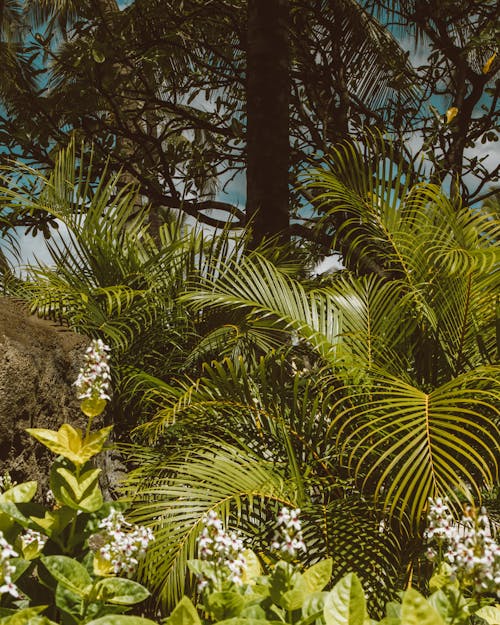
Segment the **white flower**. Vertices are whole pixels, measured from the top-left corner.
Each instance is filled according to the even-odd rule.
[[[240,586],[243,582],[242,576],[246,568],[246,561],[243,555],[243,542],[235,532],[227,533],[224,529],[222,522],[214,511],[210,511],[203,519],[204,527],[198,539],[199,555],[201,559],[212,563],[218,576]],[[202,591],[209,585],[209,581],[201,574],[198,578],[198,591]]]
[[[444,548],[443,557],[451,566],[453,576],[471,581],[477,593],[489,593],[496,594],[500,599],[500,547],[491,536],[489,530],[489,520],[483,508],[479,513],[470,507],[466,508],[460,525],[454,523],[446,505],[440,500],[430,501],[429,522],[429,528],[426,534],[429,542],[436,542]]]
[[[149,543],[155,539],[151,528],[131,524],[126,521],[122,513],[113,508],[109,515],[99,523],[99,528],[104,530],[99,536],[104,545],[98,549],[101,557],[112,564],[114,573],[118,575],[124,573],[129,577],[136,571],[140,557],[144,556]]]
[[[0,533],[0,595],[7,593],[11,594],[15,598],[19,597],[19,592],[11,577],[15,570],[14,566],[9,561],[10,558],[14,558],[18,556],[12,547],[5,539],[1,530]]]
[[[0,586],[0,595],[7,593],[11,594],[14,598],[18,598],[20,595],[19,596],[19,591],[15,584],[11,581],[9,581]]]
[[[283,552],[292,558],[296,557],[299,551],[306,551],[306,547],[302,537],[301,524],[299,519],[300,509],[289,510],[288,508],[283,507],[277,517],[277,529],[275,533],[274,541],[271,545],[272,549]]]
[[[108,362],[109,357],[107,353],[111,349],[100,339],[92,341],[91,346],[86,350],[85,361],[74,384],[77,388],[77,393],[78,399],[100,399],[109,400],[109,382],[111,378],[110,369]]]

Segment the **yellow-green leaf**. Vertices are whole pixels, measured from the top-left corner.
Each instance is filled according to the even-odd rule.
[[[441,617],[421,594],[411,588],[404,592],[401,613],[401,620],[404,625],[444,625],[444,621]]]
[[[77,465],[84,464],[79,454],[82,445],[81,432],[70,425],[65,423],[56,431],[39,428],[28,428],[26,431],[53,452],[58,455],[61,455]]]
[[[108,438],[113,426],[109,426],[99,430],[96,432],[91,434],[85,442],[81,450],[80,455],[84,462],[88,461],[91,458],[101,452],[105,443]]]

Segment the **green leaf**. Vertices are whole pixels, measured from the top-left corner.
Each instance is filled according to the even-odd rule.
[[[261,566],[259,560],[257,556],[252,550],[246,549],[243,553],[246,562],[246,566],[242,578],[243,583],[252,583],[255,579],[261,575],[262,571]]]
[[[166,621],[165,625],[201,625],[201,622],[195,607],[188,597],[184,596],[178,603]]]
[[[81,500],[87,490],[89,489],[97,482],[101,469],[93,469],[84,473],[79,477],[78,477],[63,467],[56,468],[57,472],[70,488],[77,501]]]
[[[5,532],[13,526],[15,522],[16,522],[23,527],[27,527],[28,521],[19,510],[15,503],[9,501],[5,502],[0,502],[0,531]]]
[[[29,481],[16,485],[4,492],[0,494],[0,503],[6,502],[19,503],[26,503],[30,502],[36,493],[38,485],[36,481]]]
[[[239,616],[245,604],[243,597],[238,592],[230,591],[225,591],[221,592],[213,592],[207,595],[205,602],[207,611],[212,614],[215,619],[231,618],[234,617]]]
[[[235,617],[223,621],[219,621],[214,625],[283,625],[283,621],[271,621],[266,619],[252,618]]]
[[[57,581],[83,598],[88,596],[89,591],[92,584],[92,580],[86,568],[74,559],[67,556],[55,556],[50,556],[42,557],[41,561],[50,573]]]
[[[292,611],[300,609],[303,605],[307,595],[307,592],[304,583],[302,579],[300,579],[295,587],[284,593],[281,597],[279,605],[288,611]]]
[[[72,521],[76,514],[74,510],[65,506],[53,511],[46,511],[43,518],[31,516],[30,520],[41,528],[50,537],[58,536],[69,524]]]
[[[14,582],[22,576],[25,571],[29,568],[31,563],[29,560],[21,558],[9,558],[9,564],[13,566],[14,570],[11,575],[12,580]]]
[[[49,606],[44,605],[42,606],[38,606],[17,610],[14,615],[5,617],[0,620],[1,625],[27,625],[31,619],[35,617]]]
[[[111,614],[98,618],[87,623],[86,625],[158,625],[154,621],[144,618],[135,616],[131,616],[120,614]]]
[[[364,592],[361,583],[358,578],[354,573],[350,573],[339,581],[329,593],[326,598],[323,612],[326,625],[363,625],[365,620],[366,612],[366,604]]]
[[[109,426],[91,434],[86,440],[82,440],[82,436],[81,431],[74,428],[70,424],[64,423],[57,431],[39,428],[29,428],[25,430],[53,452],[66,458],[79,467],[101,451],[106,441],[113,426]]]
[[[330,580],[332,573],[333,562],[332,558],[327,558],[313,565],[304,571],[302,575],[304,581],[308,592],[312,593],[323,590]]]
[[[84,445],[81,454],[85,462],[94,456],[101,452],[108,438],[113,427],[112,425],[101,429],[96,432],[90,434],[90,435],[86,441],[84,441]]]
[[[325,600],[328,593],[324,591],[314,592],[307,596],[302,607],[302,615],[303,619],[308,619],[314,617],[314,619],[323,617],[323,612]]]
[[[439,566],[436,570],[431,577],[429,581],[429,589],[431,593],[437,591],[446,586],[451,585],[457,588],[460,586],[457,580],[452,581],[452,569],[450,565],[445,562],[441,562]]]
[[[57,500],[74,509],[81,510],[88,512],[95,512],[102,506],[103,500],[102,493],[99,486],[98,479],[101,469],[93,469],[86,472],[78,478],[70,471],[63,467],[57,467],[54,465],[51,474],[51,485],[54,495]]]
[[[500,606],[484,606],[474,613],[489,623],[489,625],[500,625]]]
[[[132,605],[145,600],[150,594],[148,590],[140,584],[134,581],[126,579],[113,577],[104,579],[99,581],[96,588],[98,600],[121,605]]]
[[[61,455],[77,465],[83,464],[82,460],[79,454],[82,445],[81,432],[72,427],[70,424],[65,423],[56,431],[40,428],[27,428],[26,432],[31,435],[44,445],[51,451],[57,455]]]
[[[443,619],[423,596],[415,590],[411,588],[404,592],[401,614],[401,618],[403,625],[444,625]]]
[[[61,610],[67,613],[78,617],[81,613],[82,601],[82,597],[60,583],[58,582],[55,593],[55,602],[57,607]]]
[[[279,561],[276,565],[269,579],[270,585],[270,596],[275,604],[283,607],[281,601],[284,594],[294,586],[294,582],[293,579],[295,575],[300,575],[300,573],[296,572],[292,565],[284,561]]]
[[[447,623],[455,625],[464,625],[468,623],[470,614],[467,600],[464,597],[458,588],[453,586],[445,586],[428,597],[427,601],[443,619]]]

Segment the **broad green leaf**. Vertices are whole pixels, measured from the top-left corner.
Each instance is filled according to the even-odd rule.
[[[333,562],[332,558],[327,558],[313,565],[304,571],[302,575],[308,592],[312,593],[323,590],[330,580],[332,573]]]
[[[280,602],[281,607],[288,611],[292,611],[301,609],[307,596],[307,591],[302,578],[298,582],[295,587],[290,590],[285,592],[281,597]]]
[[[401,620],[404,625],[444,625],[443,619],[423,596],[415,590],[411,588],[404,592],[401,613]]]
[[[140,584],[134,581],[128,579],[111,577],[99,581],[96,587],[98,600],[104,601],[110,603],[122,605],[132,605],[145,600],[150,594],[148,590]]]
[[[239,616],[245,604],[243,597],[238,592],[230,591],[225,591],[223,592],[211,592],[206,598],[206,607],[208,612],[212,614],[215,619],[221,619]]]
[[[0,531],[5,532],[13,526],[16,522],[23,527],[27,527],[28,521],[19,510],[15,503],[9,502],[0,502]]]
[[[397,602],[393,601],[391,601],[386,604],[386,613],[387,617],[400,619],[401,617],[401,604]]]
[[[80,615],[83,600],[81,596],[71,590],[58,582],[55,593],[55,603],[58,608],[63,611],[78,617]]]
[[[70,508],[87,512],[93,512],[97,510],[101,507],[103,502],[102,495],[97,479],[100,469],[94,469],[86,472],[79,478],[56,462],[52,466],[50,474],[50,486],[57,501]]]
[[[85,441],[81,452],[81,456],[85,462],[102,451],[104,445],[108,438],[113,427],[112,425],[101,429],[94,433],[91,433],[87,440]]]
[[[456,579],[452,581],[452,569],[449,564],[445,562],[441,562],[439,566],[436,570],[431,577],[429,581],[429,589],[432,594],[437,591],[446,586],[451,585],[457,588],[459,587],[459,583]]]
[[[401,625],[401,619],[397,617],[393,616],[387,616],[381,620],[378,625]]]
[[[302,616],[304,620],[311,617],[318,618],[323,616],[323,612],[325,600],[328,593],[324,591],[309,593],[306,598],[302,607]]]
[[[70,488],[76,500],[80,501],[88,489],[92,487],[96,483],[101,470],[102,469],[93,469],[86,472],[79,477],[78,477],[63,467],[56,468],[57,472]]]
[[[8,502],[15,503],[26,503],[30,502],[36,493],[38,485],[36,481],[29,481],[14,486],[3,493],[0,493],[0,503]]]
[[[64,506],[53,511],[46,511],[44,517],[30,517],[31,521],[37,525],[50,537],[57,536],[62,532],[73,519],[75,516],[76,512],[68,507]]]
[[[361,583],[358,578],[354,573],[349,573],[338,582],[328,594],[325,600],[324,611],[323,610],[326,625],[363,625],[365,620],[366,612],[366,603],[363,589]]]
[[[469,620],[470,614],[468,606],[468,602],[461,593],[458,587],[450,586],[446,586],[430,595],[427,600],[428,602],[442,618],[445,622],[455,625],[465,625]]]
[[[108,560],[101,556],[99,551],[96,553],[94,553],[93,562],[93,571],[94,575],[99,576],[105,576],[113,574],[114,568],[113,564]]]
[[[11,573],[11,577],[14,582],[20,578],[23,574],[30,566],[31,562],[29,560],[21,558],[9,558],[9,564],[14,567],[14,571]]]
[[[475,614],[489,623],[489,625],[500,625],[500,604],[495,606],[485,606],[476,611]]]
[[[113,426],[109,426],[91,434],[87,440],[82,440],[82,434],[80,430],[74,428],[69,424],[65,423],[56,431],[38,428],[28,428],[26,431],[56,454],[65,457],[78,466],[82,465],[101,451],[106,441]]]
[[[90,418],[94,418],[99,415],[103,412],[106,406],[107,402],[105,399],[93,398],[86,398],[81,401],[80,407],[82,411],[86,416]]]
[[[151,620],[145,618],[120,614],[110,614],[105,616],[98,618],[87,623],[86,625],[159,625]]]
[[[57,500],[72,508],[89,512],[94,512],[100,508],[103,502],[102,493],[99,486],[98,479],[101,469],[93,469],[86,472],[78,478],[77,476],[63,467],[55,467],[51,474],[51,487]]]
[[[306,591],[301,574],[290,564],[280,560],[276,565],[270,577],[270,594],[272,599],[275,604],[286,609],[292,609],[288,607],[285,608],[284,602],[288,605],[298,603],[300,599],[304,600]],[[294,589],[298,591],[286,597],[283,604],[283,599],[286,593]]]
[[[31,619],[37,616],[37,615],[48,607],[46,604],[42,606],[38,606],[17,610],[15,614],[0,619],[0,625],[27,625]]]
[[[243,553],[246,562],[246,566],[242,576],[243,583],[252,583],[255,579],[261,575],[262,571],[260,563],[258,558],[256,554],[250,549],[246,549]]]
[[[53,452],[58,455],[61,455],[77,465],[84,464],[80,455],[82,444],[81,431],[74,428],[69,424],[65,423],[56,431],[39,428],[27,428],[26,431]]]
[[[176,606],[166,621],[164,625],[201,625],[201,621],[194,605],[188,597],[184,596]]]
[[[278,621],[263,619],[255,618],[251,618],[236,617],[228,619],[222,621],[218,621],[213,625],[283,625],[283,621]]]
[[[92,584],[92,580],[85,567],[75,560],[67,556],[58,555],[42,557],[41,560],[50,573],[55,579],[66,587],[82,597],[86,597]]]

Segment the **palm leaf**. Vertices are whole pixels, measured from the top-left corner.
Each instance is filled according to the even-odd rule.
[[[253,509],[256,501],[275,501],[287,505],[294,505],[295,497],[293,485],[287,485],[276,465],[236,447],[221,443],[213,444],[209,448],[192,449],[183,459],[159,462],[157,457],[153,459],[154,473],[147,465],[148,454],[140,456],[141,467],[127,477],[127,491],[134,504],[131,513],[131,518],[152,528],[155,534],[155,541],[149,549],[145,563],[141,570],[141,578],[156,595],[162,606],[173,606],[186,590],[187,560],[197,557],[197,537],[201,531],[203,516],[211,510],[216,510],[228,528],[235,522],[244,530],[245,522],[251,526],[251,521],[242,517],[246,503]]]
[[[379,376],[369,390],[345,388],[346,396],[338,400],[331,428],[343,450],[349,468],[358,479],[363,489],[375,494],[390,514],[397,514],[402,522],[406,513],[417,526],[426,508],[429,497],[450,497],[456,501],[464,494],[470,501],[481,498],[481,488],[491,488],[498,480],[500,449],[499,413],[500,387],[497,367],[483,367],[462,375],[427,393],[398,379],[387,376]]]

